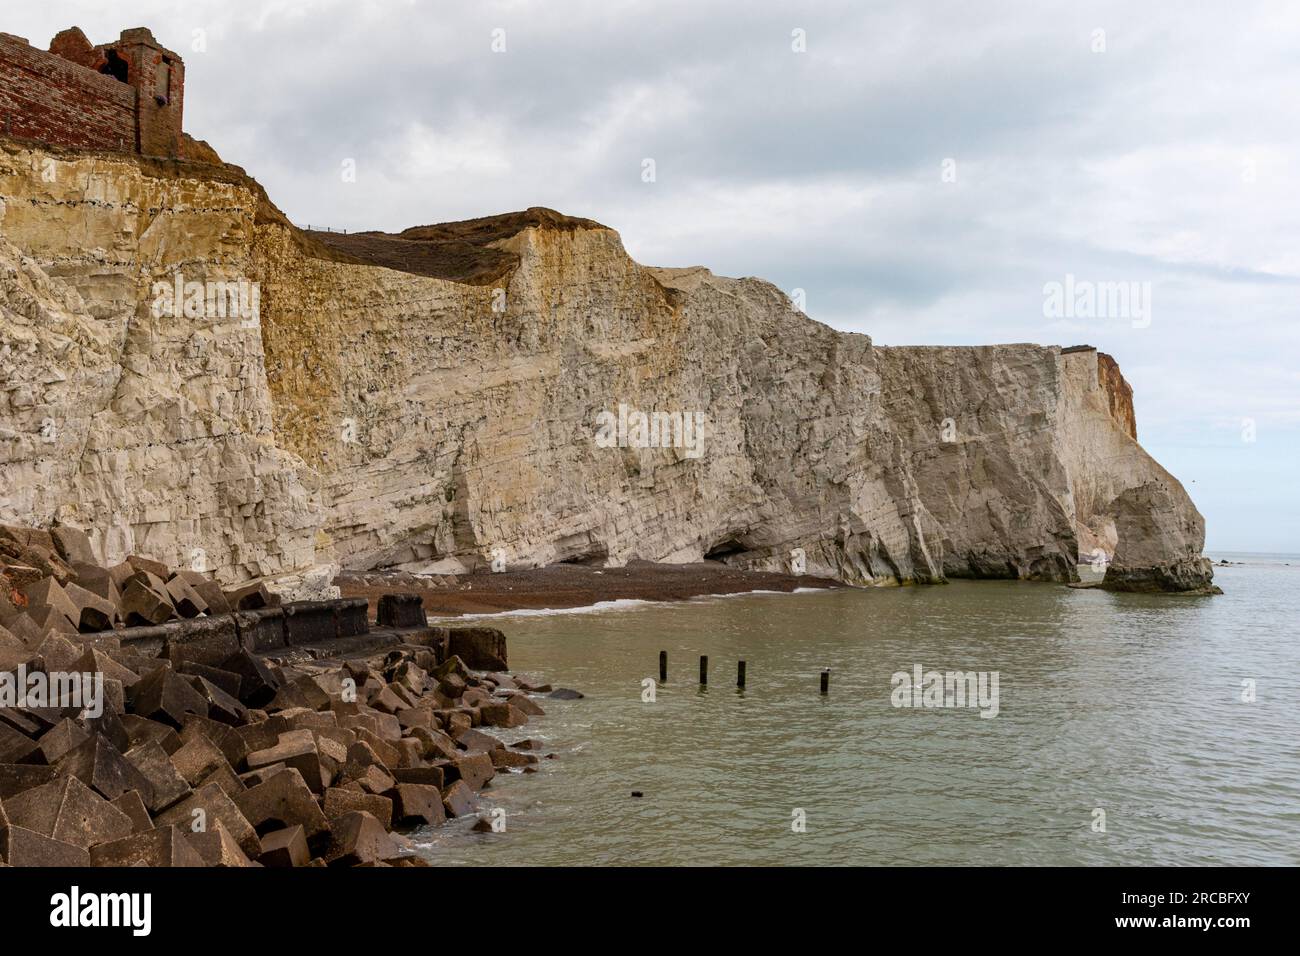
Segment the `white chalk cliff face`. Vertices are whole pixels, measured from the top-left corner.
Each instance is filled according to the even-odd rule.
[[[39,148],[0,142],[0,522],[85,527],[110,561],[131,552],[215,571],[225,582],[298,574],[331,564],[447,571],[504,561],[511,568],[575,561],[723,559],[738,566],[828,574],[855,584],[934,582],[957,576],[1074,580],[1076,563],[1103,551],[1112,587],[1186,591],[1209,585],[1203,522],[1182,487],[1134,441],[1124,380],[1093,351],[1021,345],[974,348],[875,348],[867,336],[837,332],[806,317],[767,282],[719,278],[702,269],[654,270],[631,261],[612,229],[542,211],[324,246],[294,229],[238,169]],[[157,314],[155,286],[181,272],[186,281],[257,281],[260,318]],[[704,430],[662,435],[669,447],[641,447],[637,413],[665,413]]]

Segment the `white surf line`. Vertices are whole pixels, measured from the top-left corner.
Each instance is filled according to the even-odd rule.
[[[492,612],[478,612],[459,615],[426,615],[429,625],[444,625],[467,620],[479,620],[506,617],[543,617],[567,615],[593,614],[624,610],[645,606],[677,605],[708,600],[745,597],[755,595],[783,595],[836,592],[845,588],[827,588],[803,587],[789,591],[764,589],[699,595],[678,599],[614,599],[568,608],[530,608],[514,609]]]

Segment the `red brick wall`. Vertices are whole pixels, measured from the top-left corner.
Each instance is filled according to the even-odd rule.
[[[119,81],[30,46],[7,34],[0,34],[0,132],[18,138],[36,139],[56,144],[82,148],[136,151],[135,88]]]
[[[137,108],[137,141],[140,152],[147,155],[166,156],[182,156],[182,120],[184,89],[184,66],[180,58],[158,46],[148,31],[140,29],[124,31],[120,41],[112,46],[129,64],[129,82],[138,91]],[[159,96],[166,96],[164,102],[159,102]],[[164,76],[170,77],[170,81],[163,81]]]

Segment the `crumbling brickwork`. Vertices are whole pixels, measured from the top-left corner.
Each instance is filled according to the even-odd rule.
[[[24,39],[0,32],[0,135],[73,147],[135,152],[156,156],[178,157],[183,154],[182,124],[184,91],[184,64],[180,57],[158,44],[149,30],[141,28],[123,31],[118,41],[93,47],[80,30],[74,27],[55,36],[48,52],[36,49]]]

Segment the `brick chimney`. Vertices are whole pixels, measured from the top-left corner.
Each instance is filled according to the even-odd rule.
[[[184,63],[178,55],[160,45],[147,27],[122,31],[118,42],[100,47],[108,63],[124,62],[127,69],[126,81],[136,89],[136,121],[138,150],[145,155],[179,157],[183,154],[182,130],[184,89]],[[112,67],[106,64],[100,71],[111,71]]]

